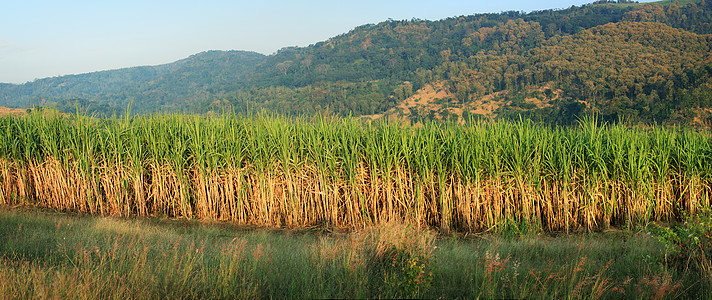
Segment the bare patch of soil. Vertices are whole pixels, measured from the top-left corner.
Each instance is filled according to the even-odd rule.
[[[384,118],[389,118],[389,120],[397,120],[406,121],[415,115],[431,114],[431,116],[441,120],[447,115],[452,116],[456,115],[459,121],[463,121],[462,117],[465,111],[470,113],[493,118],[497,116],[496,111],[502,107],[509,104],[510,101],[504,100],[509,91],[501,91],[485,95],[475,99],[470,99],[463,104],[458,102],[454,95],[447,90],[443,81],[431,84],[427,84],[412,96],[402,101],[395,107],[381,114],[367,115],[360,117],[364,119],[374,120]],[[552,101],[559,99],[564,92],[561,90],[553,90],[548,86],[542,86],[530,90],[530,92],[539,92],[541,96],[525,98],[525,102],[533,104],[539,109],[552,106]]]
[[[485,116],[496,117],[495,111],[507,103],[501,97],[508,92],[504,91],[498,92],[486,95],[481,98],[476,100],[470,105],[471,109],[470,111],[473,113]]]
[[[400,108],[402,113],[408,115],[413,115],[412,108],[425,109],[425,111],[438,110],[442,105],[436,104],[437,100],[444,99],[449,99],[453,96],[444,88],[443,83],[438,83],[435,85],[431,85],[429,84],[419,90],[412,96],[401,102],[397,107]]]
[[[0,107],[0,116],[11,115],[17,115],[15,116],[23,115],[27,113],[27,110],[25,109],[14,108]]]

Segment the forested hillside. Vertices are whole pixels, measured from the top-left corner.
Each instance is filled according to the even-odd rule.
[[[603,120],[709,125],[712,121],[712,5],[708,0],[679,2],[666,1],[643,4],[598,3],[565,9],[526,13],[512,12],[455,17],[437,21],[417,20],[388,21],[360,26],[347,33],[310,46],[285,48],[270,56],[247,52],[205,52],[169,65],[135,68],[37,80],[23,85],[0,85],[1,105],[27,107],[38,104],[55,104],[61,109],[73,109],[77,104],[94,112],[122,111],[132,102],[132,112],[181,111],[202,113],[223,110],[245,111],[266,110],[286,114],[332,113],[342,115],[397,118],[414,122],[427,119],[447,119],[455,121],[474,116],[490,118],[526,118],[566,124],[583,114],[599,114]]]
[[[130,104],[133,112],[148,113],[158,111],[190,111],[195,109],[197,103],[201,103],[215,97],[207,90],[213,85],[236,80],[250,73],[256,65],[262,62],[266,56],[254,52],[232,51],[207,51],[170,64],[130,68],[40,79],[21,85],[0,84],[0,105],[15,107],[30,107],[34,105],[56,106],[60,110],[73,113],[78,108],[102,115],[122,114]]]

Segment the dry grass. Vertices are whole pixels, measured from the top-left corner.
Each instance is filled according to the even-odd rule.
[[[665,248],[648,234],[629,232],[551,237],[530,235],[507,238],[496,235],[478,235],[474,239],[440,235],[435,239],[434,232],[411,225],[394,222],[347,232],[324,233],[237,227],[231,225],[180,220],[83,217],[37,210],[0,208],[0,229],[5,241],[0,244],[0,297],[57,299],[210,298],[226,299],[265,298],[358,298],[582,298],[610,299],[627,298],[709,298],[709,287],[693,272],[683,272],[668,263]]]

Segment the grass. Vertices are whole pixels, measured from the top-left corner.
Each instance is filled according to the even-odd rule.
[[[592,234],[530,235],[507,237],[503,235],[442,235],[408,225],[392,223],[355,231],[339,232],[281,230],[235,226],[229,223],[201,222],[160,218],[131,219],[67,214],[42,210],[4,207],[0,208],[0,237],[5,243],[0,244],[0,295],[12,298],[392,298],[415,297],[440,298],[707,298],[711,291],[698,274],[670,265],[666,260],[666,248],[647,232],[619,231]]]

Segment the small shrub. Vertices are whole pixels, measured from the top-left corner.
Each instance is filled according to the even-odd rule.
[[[374,286],[381,286],[385,289],[376,293],[388,298],[395,297],[417,298],[428,294],[433,285],[433,276],[430,265],[432,252],[434,248],[433,243],[436,236],[433,232],[417,228],[412,225],[393,223],[388,223],[371,230],[361,236],[366,239],[369,269],[373,272],[376,278],[383,278],[382,283],[375,283]]]
[[[671,262],[686,272],[691,271],[698,273],[705,279],[708,285],[712,285],[712,264],[709,259],[712,259],[712,209],[706,208],[695,215],[686,215],[685,220],[682,224],[668,227],[657,227],[653,229],[655,231],[657,239],[661,241],[666,247]]]
[[[394,294],[400,297],[414,298],[424,295],[432,288],[433,282],[433,275],[429,265],[429,258],[425,256],[413,256],[407,252],[393,248],[390,252],[391,262],[383,266],[384,282],[390,294]]]

